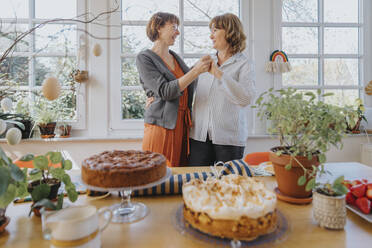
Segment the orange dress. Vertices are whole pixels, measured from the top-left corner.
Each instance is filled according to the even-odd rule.
[[[188,93],[187,88],[183,92],[182,96],[180,96],[177,120],[175,129],[169,129],[159,126],[145,123],[143,143],[142,144],[142,149],[163,154],[167,160],[167,165],[171,167],[186,165],[189,152],[189,130],[191,126],[191,117],[190,110],[188,107]],[[173,73],[176,78],[183,77],[184,73],[174,57],[175,69],[173,70],[167,65],[169,70]]]

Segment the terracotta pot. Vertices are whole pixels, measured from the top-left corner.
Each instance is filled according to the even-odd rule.
[[[346,212],[345,195],[341,196],[329,196],[319,193],[315,191],[313,195],[313,216],[320,226],[331,229],[343,229],[346,223]]]
[[[307,181],[304,186],[299,186],[297,183],[299,177],[305,174],[301,166],[292,158],[292,162],[289,155],[282,154],[281,156],[277,156],[274,152],[270,152],[269,157],[270,161],[273,163],[276,179],[278,184],[278,188],[281,193],[288,196],[298,198],[307,198],[312,195],[312,191],[306,191],[305,188]],[[313,157],[310,161],[306,157],[300,156],[296,156],[296,159],[306,168],[311,168],[313,165],[318,166],[319,164],[317,155]],[[291,162],[292,167],[290,170],[286,170],[285,166]],[[274,148],[270,150],[277,149]]]
[[[57,122],[50,122],[52,123],[42,124],[38,124],[40,131],[40,133],[42,138],[51,138],[55,136],[54,131],[55,131],[56,123]]]
[[[69,137],[71,132],[72,126],[70,125],[62,125],[64,126],[59,126],[60,136],[61,138],[65,138]]]

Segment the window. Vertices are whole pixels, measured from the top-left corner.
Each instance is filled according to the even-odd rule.
[[[84,95],[85,89],[74,84],[70,78],[71,71],[77,67],[77,29],[82,27],[75,22],[60,22],[54,21],[38,28],[19,42],[0,66],[0,75],[3,94],[11,98],[17,108],[17,112],[26,112],[45,104],[46,100],[41,93],[41,88],[43,81],[46,77],[53,76],[57,77],[62,87],[61,95],[57,100],[46,103],[59,113],[59,120],[73,121],[74,128],[82,128],[84,124],[84,106],[77,104]],[[82,1],[72,0],[3,0],[1,4],[0,13],[1,24],[0,29],[0,55],[13,43],[16,36],[40,24],[49,19],[62,18],[75,18],[84,8]]]
[[[117,30],[113,32],[113,36],[122,36],[120,48],[117,42],[111,42],[112,52],[112,64],[116,65],[118,60],[116,51],[121,51],[120,59],[121,63],[121,68],[120,72],[114,68],[111,72],[113,76],[112,82],[112,99],[111,128],[116,129],[138,128],[139,124],[137,120],[143,119],[144,109],[146,98],[143,90],[139,82],[138,74],[135,63],[135,57],[139,51],[152,47],[152,42],[146,37],[146,26],[147,22],[153,14],[159,11],[169,12],[177,15],[180,19],[180,34],[175,44],[171,49],[178,53],[190,67],[203,55],[213,53],[212,44],[209,38],[210,33],[208,25],[210,19],[214,16],[228,12],[234,13],[239,16],[240,4],[239,0],[228,1],[222,0],[214,1],[192,0],[146,0],[142,1],[132,0],[122,0],[121,5],[121,33]],[[118,82],[121,83],[119,91]],[[121,103],[120,107],[117,102]],[[120,79],[117,75],[121,75]]]
[[[282,87],[294,87],[304,91],[314,91],[321,88],[322,93],[332,92],[335,95],[324,98],[328,102],[339,105],[354,104],[356,98],[360,97],[363,83],[363,54],[362,33],[363,29],[362,12],[362,0],[283,0],[281,8],[282,17],[281,30],[281,42],[282,48],[287,54],[292,66],[292,72],[282,74]]]

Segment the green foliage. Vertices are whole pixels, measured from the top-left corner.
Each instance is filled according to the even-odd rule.
[[[27,178],[28,181],[40,181],[40,185],[34,187],[31,193],[32,198],[35,203],[43,199],[48,197],[50,190],[51,186],[47,182],[54,178],[61,182],[65,185],[65,189],[69,198],[72,202],[76,201],[78,194],[75,186],[72,182],[70,176],[65,172],[72,169],[72,162],[69,160],[65,160],[60,152],[49,152],[44,155],[36,156],[31,154],[27,154],[20,159],[22,161],[33,161],[35,169],[31,170]],[[62,163],[60,168],[54,168],[53,166],[49,166],[50,162],[54,164]]]
[[[12,163],[12,160],[6,155],[4,151],[0,147],[0,208],[4,208],[10,203],[17,197],[23,197],[27,195],[27,180],[26,182],[27,169],[22,170]]]
[[[277,155],[284,154],[290,155],[292,159],[297,160],[295,156],[303,156],[311,159],[314,155],[318,157],[318,161],[322,164],[326,161],[326,153],[332,145],[337,148],[342,148],[342,139],[345,135],[346,125],[345,118],[353,118],[355,112],[349,106],[341,107],[329,104],[319,100],[316,94],[309,92],[302,94],[291,88],[276,90],[271,89],[260,95],[253,108],[258,108],[258,116],[262,119],[266,118],[272,122],[272,127],[268,129],[271,134],[275,134],[279,135],[281,150],[277,151]],[[309,170],[304,167],[299,163],[302,167],[304,171],[304,175],[298,179],[298,184],[303,186],[306,182],[306,178],[315,178],[317,173],[325,173],[323,166],[318,167],[314,166]],[[314,181],[310,180],[306,186],[307,190],[312,189],[315,185]],[[323,98],[333,94],[322,94]],[[291,165],[287,165],[286,170],[291,169]],[[318,91],[318,96],[320,95],[320,91]]]
[[[341,196],[347,193],[348,191],[347,187],[343,184],[344,178],[344,176],[340,176],[333,181],[333,183],[328,182],[326,183],[315,183],[315,185],[313,186],[318,193],[324,194],[330,196]]]

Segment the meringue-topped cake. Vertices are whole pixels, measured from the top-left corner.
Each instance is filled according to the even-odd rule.
[[[271,232],[275,230],[277,218],[276,209],[276,197],[275,193],[267,189],[264,184],[256,179],[242,176],[234,174],[230,174],[219,179],[213,178],[209,178],[205,181],[198,179],[194,179],[183,185],[184,215],[185,220],[193,227],[205,233],[223,238],[237,239],[242,240],[251,240],[257,237]]]

